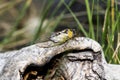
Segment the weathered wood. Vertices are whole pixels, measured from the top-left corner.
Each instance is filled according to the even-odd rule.
[[[24,80],[29,79],[29,80],[33,78],[37,80],[120,80],[120,69],[119,65],[115,65],[109,64],[106,63],[102,49],[100,45],[95,41],[91,39],[83,37],[76,37],[72,39],[65,42],[65,43],[58,45],[55,43],[51,41],[36,44],[19,50],[6,52],[0,54],[0,80],[22,80],[24,77]]]

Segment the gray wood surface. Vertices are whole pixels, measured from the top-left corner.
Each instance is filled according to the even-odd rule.
[[[46,73],[38,76],[40,77],[36,77],[36,80],[120,80],[120,69],[119,65],[117,65],[107,64],[105,58],[104,59],[104,54],[100,45],[95,41],[91,39],[84,37],[76,37],[74,38],[69,40],[62,44],[56,45],[56,43],[49,41],[32,45],[21,49],[19,50],[6,52],[4,53],[0,53],[0,80],[22,80],[24,79],[25,80],[30,77],[29,76],[30,74],[26,74],[24,73],[26,69],[27,69],[29,65],[34,64],[38,66],[41,73],[44,72]],[[34,73],[30,73],[33,74],[36,76],[38,75],[39,71],[35,74]],[[47,66],[46,68],[44,67]]]

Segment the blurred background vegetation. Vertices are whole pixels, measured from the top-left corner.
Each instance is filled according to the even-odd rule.
[[[54,32],[62,30],[68,28],[76,29],[80,34],[80,35],[85,37],[89,37],[99,42],[103,48],[105,56],[108,62],[111,63],[119,64],[120,62],[120,0],[0,0],[0,52],[4,51],[20,49],[21,48],[32,44],[48,40],[51,34]]]

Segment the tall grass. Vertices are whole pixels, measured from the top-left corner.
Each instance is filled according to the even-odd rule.
[[[24,6],[18,16],[16,20],[16,23],[15,21],[13,27],[9,33],[5,38],[2,43],[7,43],[11,41],[12,34],[15,32],[20,22],[25,15],[27,11],[27,10],[29,7],[32,1],[33,0],[26,0],[26,1],[23,6]]]
[[[48,26],[50,24],[48,21],[47,26],[43,27],[43,23],[45,19],[48,14],[47,14],[51,7],[54,2],[54,0],[51,1],[50,2],[47,2],[48,4],[45,10],[42,11],[42,13],[40,17],[41,17],[40,23],[37,29],[36,28],[35,34],[32,43],[34,43],[40,37],[41,34],[44,33],[45,30],[46,28],[49,27],[49,29],[51,32],[54,31],[55,27],[57,27],[58,24],[58,25],[62,18],[62,19],[66,10],[65,8],[58,17],[57,16],[54,25],[51,26]],[[62,1],[59,1],[59,2],[55,10],[51,13],[50,18],[49,18],[51,21],[50,22],[55,18],[53,18],[58,9],[62,6]],[[74,0],[71,0],[67,6],[70,7],[71,6]],[[42,27],[43,27],[43,28]],[[51,28],[50,28],[51,27]]]
[[[96,15],[97,17],[97,29],[96,28],[95,26],[93,26],[92,18],[93,12],[92,10],[94,9],[90,9],[89,1],[87,0],[85,0],[86,8],[87,12],[86,10],[88,17],[89,25],[88,29],[89,27],[89,32],[85,31],[83,27],[80,23],[76,16],[75,15],[69,7],[63,2],[66,7],[69,11],[77,23],[78,25],[79,28],[80,26],[80,31],[82,31],[86,37],[89,37],[96,40],[96,41],[101,42],[100,44],[102,45],[105,55],[106,58],[109,63],[120,63],[120,37],[119,38],[120,34],[119,36],[120,32],[120,26],[119,28],[120,22],[119,24],[120,18],[120,13],[117,8],[117,7],[114,6],[115,2],[114,0],[108,1],[110,0],[107,0],[107,6],[104,17],[104,23],[102,29],[102,31],[98,31],[100,28],[99,20],[98,5],[99,7],[98,1],[100,0],[97,0],[97,15]],[[91,1],[93,1],[92,5],[94,5],[94,0]],[[95,31],[95,29],[97,30],[97,31]],[[103,35],[98,35],[100,34],[101,34]],[[97,38],[100,37],[99,39]],[[97,35],[95,35],[96,33]]]
[[[102,9],[99,4],[100,0],[91,0],[91,2],[88,0],[83,1],[85,2],[87,16],[87,20],[89,25],[89,27],[86,27],[90,30],[88,32],[80,21],[76,14],[76,13],[71,10],[71,6],[74,2],[76,0],[71,0],[68,5],[65,1],[66,0],[60,0],[56,7],[48,18],[48,13],[52,6],[54,2],[54,0],[44,0],[43,3],[43,5],[39,11],[40,11],[40,15],[39,16],[40,20],[39,24],[35,30],[34,32],[34,36],[32,36],[32,40],[31,42],[32,44],[36,42],[35,41],[43,37],[41,36],[47,32],[47,34],[49,34],[54,31],[57,26],[58,25],[60,24],[62,19],[64,18],[66,10],[67,11],[69,11],[69,13],[74,20],[77,25],[77,27],[82,34],[86,37],[89,37],[99,42],[101,45],[103,49],[106,59],[109,63],[113,63],[118,64],[120,63],[120,22],[120,12],[118,9],[118,2],[114,0],[108,0],[104,1],[102,0],[105,4],[107,6],[106,9]],[[26,14],[28,8],[31,6],[32,0],[26,0],[21,11],[20,10],[20,14],[16,17],[16,21],[14,23],[13,28],[7,36],[2,42],[0,42],[1,44],[5,45],[4,43],[10,42],[12,37],[12,35],[16,30],[17,26],[18,26],[22,19]],[[3,9],[0,9],[0,14],[3,14],[6,10],[10,9],[7,6],[12,7],[15,5],[17,5],[19,1],[23,1],[22,0],[18,0],[18,2],[10,2],[6,3],[6,8],[4,6]],[[101,24],[100,15],[101,14],[100,11],[104,11],[105,12],[103,16],[104,16],[104,19],[103,24]],[[64,4],[65,8],[60,14],[56,16],[57,11],[59,10],[61,6],[63,6]],[[96,18],[96,23],[94,22],[93,21],[94,15]],[[48,21],[44,27],[44,23],[46,20]]]
[[[69,7],[64,1],[65,0],[61,0],[63,1],[63,3],[68,10],[71,14],[78,25],[78,27],[86,37],[88,36],[87,32],[86,32],[81,24],[75,15]]]

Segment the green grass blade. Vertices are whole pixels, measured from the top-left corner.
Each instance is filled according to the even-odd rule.
[[[94,38],[95,40],[94,30],[92,20],[92,15],[90,9],[89,2],[90,1],[86,0],[85,1],[87,12],[88,18],[90,26],[90,30],[89,28],[90,32],[89,30],[90,36],[93,40]]]
[[[75,15],[72,11],[64,1],[65,0],[61,0],[63,1],[63,3],[68,10],[71,14],[77,23],[78,25],[78,27],[87,38],[88,36],[87,32],[86,32],[81,24]]]
[[[65,13],[67,9],[65,9],[61,12],[62,13],[54,18],[52,18],[53,16],[53,14],[55,14],[54,10],[51,16],[50,15],[51,19],[54,19],[53,22],[55,19],[55,23],[52,27],[51,25],[50,31],[53,32],[57,26],[63,18]],[[69,7],[73,4],[74,0],[71,0],[68,4]],[[59,7],[57,9],[59,9],[62,4],[60,3],[63,1],[60,1],[57,7]],[[57,11],[58,10],[56,10],[56,11]],[[48,24],[49,24],[49,23],[48,22]]]
[[[54,16],[59,9],[62,5],[62,1],[60,0],[58,4],[55,9],[55,11],[54,9],[50,17],[54,17]]]
[[[97,29],[96,34],[96,38],[97,42],[98,40],[99,34],[98,36],[99,32],[99,25],[100,27],[99,20],[99,0],[97,0],[97,27],[96,31]]]

